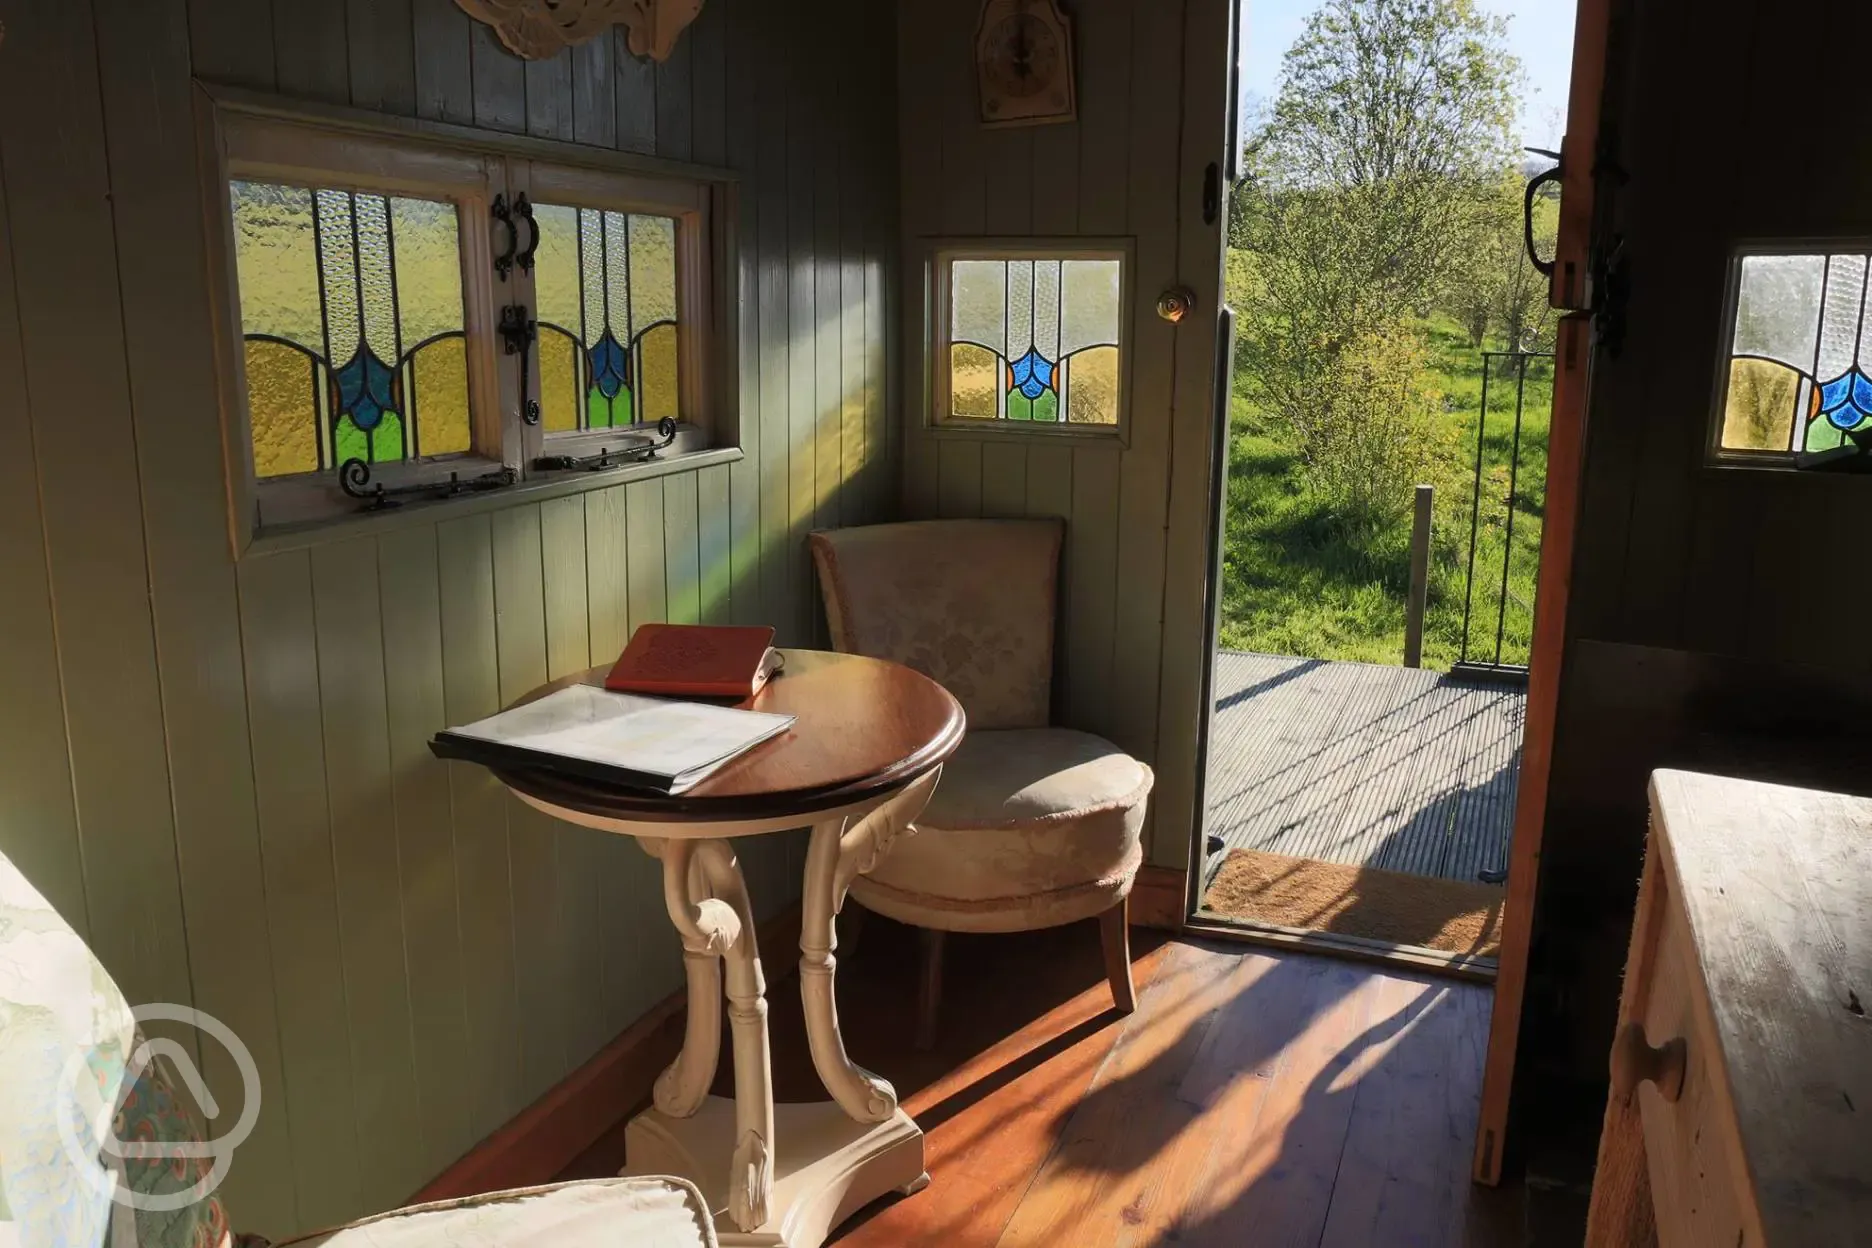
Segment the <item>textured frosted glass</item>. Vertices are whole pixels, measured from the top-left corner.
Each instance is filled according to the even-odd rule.
[[[605,275],[606,269],[603,215],[600,211],[579,209],[579,257],[584,321],[581,339],[587,347],[595,346],[605,333],[609,318],[608,303]]]
[[[1033,327],[1033,345],[1042,356],[1057,361],[1061,356],[1060,342],[1061,332],[1061,262],[1056,260],[1042,260],[1034,262]]]
[[[1853,363],[1858,349],[1866,276],[1866,256],[1832,256],[1828,262],[1825,295],[1820,321],[1820,342],[1817,364],[1813,369],[1814,376],[1823,381],[1844,373]]]
[[[396,360],[401,355],[398,327],[398,312],[392,267],[388,205],[382,197],[366,195],[353,197],[354,224],[357,242],[357,279],[365,339],[378,358],[387,362]]]
[[[256,476],[264,478],[316,470],[319,466],[317,394],[318,382],[312,373],[314,362],[302,350],[268,339],[256,338],[245,341],[246,378]]]
[[[1733,449],[1785,451],[1791,449],[1797,398],[1803,388],[1801,374],[1788,366],[1754,357],[1731,360],[1721,445]]]
[[[575,208],[536,203],[532,208],[540,230],[540,242],[535,254],[534,278],[537,319],[544,325],[556,325],[575,337],[580,334],[584,310],[581,294],[583,286],[580,263],[579,214]]]
[[[677,314],[676,248],[676,221],[666,217],[631,214],[628,225],[632,297],[631,320],[635,334],[640,335],[660,321],[675,321]],[[657,419],[646,414],[645,419]]]
[[[602,242],[606,294],[605,305],[610,331],[621,344],[631,341],[630,300],[631,277],[628,238],[628,225],[625,214],[613,211],[602,212]]]
[[[320,274],[314,234],[312,192],[303,188],[235,181],[229,186],[235,227],[236,264],[244,334],[281,337],[322,355],[326,347],[319,304]]]
[[[678,332],[675,324],[666,322],[653,326],[644,333],[639,344],[639,375],[637,420],[651,422],[678,416]]]
[[[1118,260],[1067,260],[1062,265],[1062,329],[1060,347],[1062,353],[1069,354],[1094,345],[1119,345],[1121,275]]]
[[[1119,350],[1115,347],[1100,346],[1087,349],[1068,358],[1066,390],[1068,405],[1068,422],[1073,423],[1111,425],[1118,421]]]
[[[1813,368],[1817,310],[1825,261],[1822,256],[1752,256],[1742,260],[1737,303],[1737,316],[1732,350],[1735,355],[1757,355],[1779,360],[1802,371]]]
[[[970,341],[997,351],[1004,345],[1006,297],[1006,264],[1001,261],[957,260],[952,267],[951,300],[951,338],[957,341]]]
[[[1031,260],[1009,260],[1007,264],[1006,287],[1007,328],[1004,355],[1011,362],[1024,356],[1033,344],[1034,264]]]
[[[349,192],[320,189],[316,194],[316,209],[320,263],[325,303],[324,322],[327,355],[334,367],[341,365],[355,354],[360,343],[359,300]]]
[[[1003,369],[994,353],[973,343],[958,342],[951,345],[950,393],[951,415],[971,419],[994,419],[998,414],[998,397]]]

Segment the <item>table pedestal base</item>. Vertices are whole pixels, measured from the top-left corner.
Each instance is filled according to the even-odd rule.
[[[834,1102],[774,1105],[777,1151],[769,1221],[750,1233],[738,1230],[729,1216],[729,1166],[737,1138],[735,1102],[710,1095],[692,1117],[677,1119],[652,1108],[640,1114],[626,1126],[627,1175],[669,1174],[695,1181],[716,1215],[721,1248],[820,1248],[828,1233],[851,1213],[891,1191],[915,1192],[928,1181],[924,1168],[923,1133],[901,1108],[878,1125],[855,1122]]]

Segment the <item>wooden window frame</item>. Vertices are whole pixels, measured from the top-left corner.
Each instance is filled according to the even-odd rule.
[[[937,437],[1000,440],[1062,439],[1130,444],[1133,324],[1131,315],[1135,293],[1136,247],[1134,237],[1034,237],[1030,238],[952,238],[927,240],[923,257],[925,320],[924,352],[925,428]],[[1118,260],[1120,267],[1118,350],[1119,382],[1117,421],[1108,425],[957,417],[950,414],[951,266],[959,260]]]
[[[741,459],[736,377],[738,335],[726,319],[735,305],[737,188],[731,172],[568,143],[318,105],[197,82],[196,120],[232,550],[236,557],[391,525],[412,511],[433,522],[437,508],[482,510],[520,502],[519,496],[554,496]],[[372,511],[342,493],[331,470],[263,480],[255,476],[229,182],[242,179],[355,189],[453,201],[458,213],[472,446],[466,453],[372,466],[372,482],[394,488],[511,469],[516,483],[496,490]],[[516,302],[536,311],[532,273],[516,268],[502,282],[492,264],[507,237],[490,212],[497,194],[511,200],[523,191],[546,202],[659,214],[677,219],[679,420],[674,444],[652,461],[600,468],[544,470],[533,466],[540,454],[588,456],[647,428],[552,432],[522,421],[519,356],[506,354],[496,327],[501,307]],[[538,387],[537,347],[528,367],[530,393]]]

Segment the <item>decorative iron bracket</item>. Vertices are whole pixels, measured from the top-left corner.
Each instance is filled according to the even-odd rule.
[[[677,432],[677,421],[666,416],[657,425],[658,440],[652,441],[641,435],[633,435],[634,444],[618,448],[601,448],[600,452],[587,456],[551,455],[538,457],[533,462],[534,469],[540,471],[568,471],[573,470],[596,471],[628,464],[648,462],[658,458],[657,452],[673,445]]]
[[[530,316],[525,305],[516,303],[502,307],[498,330],[505,345],[505,354],[520,354],[519,390],[521,397],[521,416],[526,424],[531,426],[540,424],[541,415],[539,402],[531,397],[530,372],[531,347],[537,338],[537,320]],[[525,262],[530,266],[530,258]]]
[[[370,464],[354,457],[341,464],[338,475],[341,488],[346,495],[366,503],[361,510],[376,511],[392,509],[409,500],[436,500],[508,487],[516,483],[518,476],[513,468],[505,467],[463,480],[457,473],[451,473],[446,481],[436,481],[388,488],[380,482],[372,485]]]

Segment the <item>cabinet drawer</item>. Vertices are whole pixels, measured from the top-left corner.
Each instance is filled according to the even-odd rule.
[[[1642,1014],[1648,1039],[1656,1047],[1681,1037],[1687,1044],[1681,1096],[1670,1102],[1649,1082],[1638,1091],[1654,1210],[1661,1248],[1760,1248],[1744,1236],[1743,1208],[1750,1198],[1740,1163],[1740,1141],[1718,1068],[1721,1058],[1697,1021],[1703,989],[1688,924],[1673,892],[1664,903],[1649,997]]]

